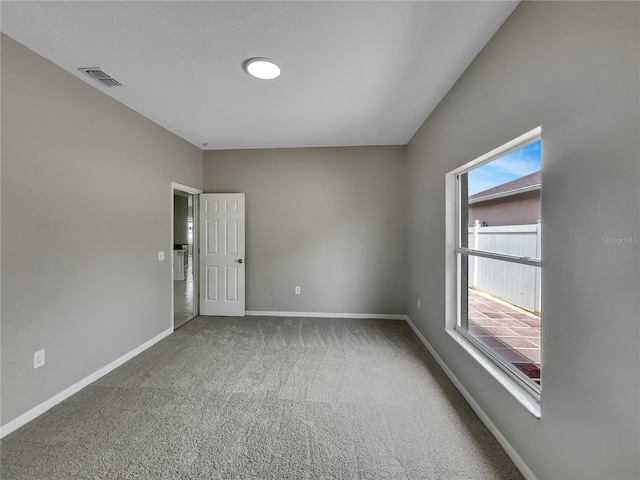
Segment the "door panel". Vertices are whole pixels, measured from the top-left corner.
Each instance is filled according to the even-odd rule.
[[[226,279],[226,296],[225,300],[228,302],[238,302],[238,276],[238,267],[225,267]]]
[[[218,219],[210,220],[205,220],[206,242],[206,248],[205,253],[209,255],[214,255],[219,253],[219,232],[219,223]]]
[[[239,249],[238,242],[238,219],[225,220],[225,230],[226,236],[225,249],[225,253],[229,255],[233,254],[237,254]]]
[[[206,300],[216,302],[219,300],[219,284],[218,279],[219,271],[219,267],[215,266],[206,266],[206,272],[205,285],[206,287],[204,291],[207,292]]]
[[[200,198],[201,212],[201,244],[204,248],[200,256],[201,288],[200,315],[231,316],[244,316],[245,312],[245,199],[244,194],[202,194]]]

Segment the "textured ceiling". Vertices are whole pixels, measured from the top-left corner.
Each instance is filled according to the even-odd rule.
[[[517,1],[375,2],[241,2],[142,1],[138,2],[1,2],[1,31],[137,112],[197,146],[210,142],[213,149],[406,144],[478,53],[515,8]],[[273,58],[283,70],[277,80],[262,81],[252,78],[241,69],[244,60],[256,56]],[[122,87],[105,88],[76,69],[83,67],[100,67],[122,83]]]

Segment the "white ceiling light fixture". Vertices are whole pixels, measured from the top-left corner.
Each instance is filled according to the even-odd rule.
[[[271,59],[258,57],[259,58],[251,58],[244,63],[244,69],[251,75],[256,78],[264,80],[270,80],[279,77],[281,73],[281,69]]]

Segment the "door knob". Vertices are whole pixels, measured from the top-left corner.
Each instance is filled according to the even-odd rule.
[[[243,259],[238,259],[237,262],[241,264],[243,263]]]

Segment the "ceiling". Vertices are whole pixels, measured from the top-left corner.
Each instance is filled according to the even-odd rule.
[[[123,2],[1,1],[1,31],[91,85],[191,143],[205,149],[229,149],[406,144],[452,86],[517,5],[518,1],[447,1],[391,2],[290,1],[230,2],[153,1]],[[269,57],[282,68],[282,75],[274,80],[256,80],[243,71],[242,62],[253,57]],[[124,85],[119,87],[105,87],[77,70],[83,67],[100,67]]]

